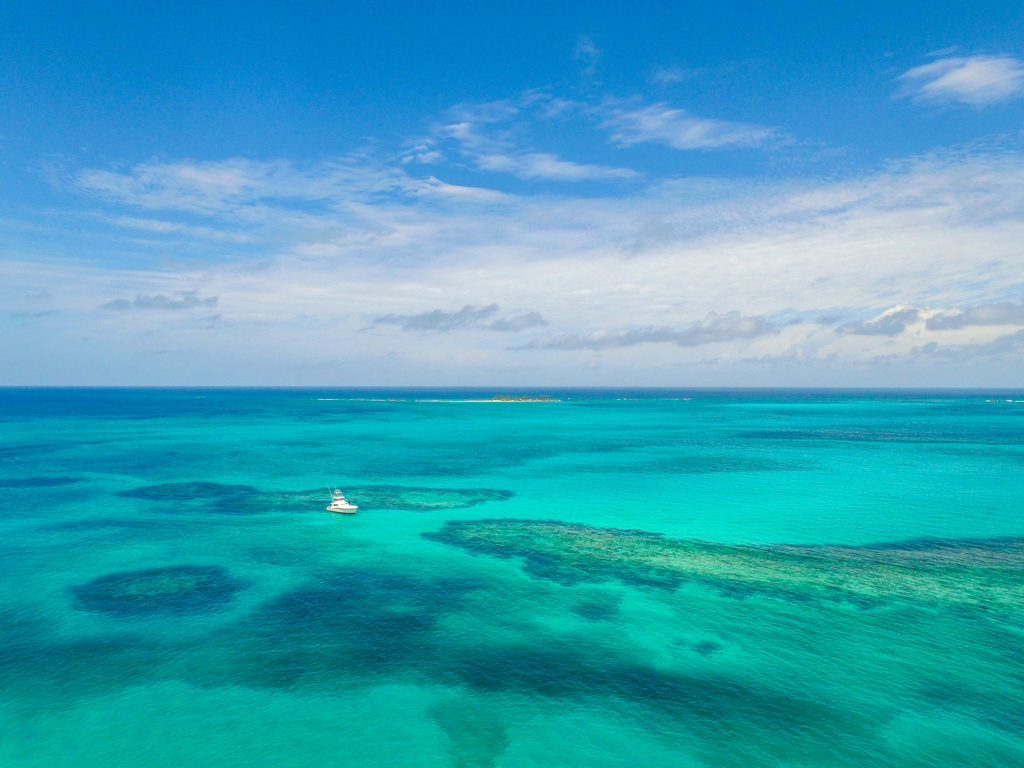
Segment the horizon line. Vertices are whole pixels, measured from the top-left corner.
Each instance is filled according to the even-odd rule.
[[[1024,391],[1024,385],[990,386],[858,386],[804,385],[762,386],[729,385],[725,386],[697,385],[539,385],[372,385],[265,385],[251,384],[211,385],[202,384],[190,385],[142,385],[122,384],[100,385],[66,384],[0,384],[0,390],[260,390],[380,390],[517,391],[521,390],[542,391],[590,390],[601,391],[627,390],[756,391],[830,391],[845,392],[868,391],[901,392],[987,392]]]

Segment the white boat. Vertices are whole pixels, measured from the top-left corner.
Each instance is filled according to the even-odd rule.
[[[358,507],[348,502],[345,498],[340,490],[335,489],[332,493],[331,502],[326,508],[327,511],[349,514],[355,513]],[[328,488],[329,492],[332,489]]]

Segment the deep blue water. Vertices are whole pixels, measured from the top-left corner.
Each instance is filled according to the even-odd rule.
[[[486,403],[502,390],[0,389],[0,722],[0,766],[398,766],[1024,766],[1024,624],[1012,607],[1024,569],[1020,556],[985,544],[1024,537],[1024,392],[545,390],[556,402]],[[912,580],[914,588],[833,600],[783,585],[785,545],[844,546],[835,553],[898,552],[885,564]],[[640,534],[623,535],[582,566],[576,546],[606,527],[726,545],[720,569],[712,558],[700,577],[661,583],[639,572],[636,558],[662,557]],[[502,535],[519,536],[518,520],[578,523],[577,538],[547,549],[466,548],[440,534],[448,523],[499,519]],[[940,588],[928,566],[900,561],[896,542],[937,540],[963,555],[964,599]],[[361,509],[354,517],[326,513],[327,484],[341,487]],[[758,559],[738,576],[725,571],[744,545],[757,545]]]

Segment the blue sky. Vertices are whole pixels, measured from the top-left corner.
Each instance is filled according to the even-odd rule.
[[[934,385],[1003,386],[1024,382],[1024,9],[1019,3],[578,3],[52,3],[6,3],[0,46],[0,384]]]

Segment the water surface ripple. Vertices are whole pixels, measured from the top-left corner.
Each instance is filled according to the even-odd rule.
[[[411,766],[820,766],[967,767],[1024,765],[1024,405],[1022,392],[550,390],[551,402],[489,402],[504,391],[378,390],[29,390],[0,390],[0,550],[6,578],[0,584],[0,764],[7,766]],[[326,513],[328,483],[361,507],[354,517]]]

